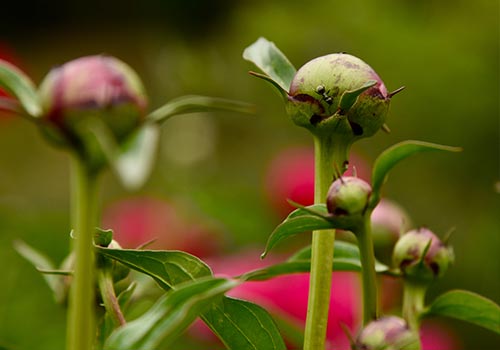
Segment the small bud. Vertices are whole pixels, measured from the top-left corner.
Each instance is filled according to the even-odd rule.
[[[111,260],[111,265],[113,281],[116,283],[124,279],[129,275],[130,271],[130,269],[121,263],[115,260]],[[108,248],[113,249],[122,249],[122,248],[118,242],[114,240],[112,240],[108,247]]]
[[[371,215],[371,225],[375,256],[380,261],[387,264],[390,264],[391,259],[394,246],[402,234],[410,229],[411,221],[404,209],[395,203],[386,199],[382,199],[375,208]]]
[[[307,128],[314,133],[340,134],[346,135],[353,141],[360,138],[372,136],[383,126],[389,106],[390,97],[384,84],[380,78],[372,68],[360,59],[348,54],[339,53],[319,57],[310,61],[300,68],[294,77],[290,87],[287,111],[297,125]]]
[[[401,318],[393,316],[387,316],[371,322],[363,329],[357,338],[353,348],[355,350],[420,350],[420,341],[418,335],[411,330],[409,328],[405,320]]]
[[[441,240],[432,232],[424,227],[419,229],[410,231],[402,236],[395,245],[393,255],[393,262],[395,266],[399,268],[405,277],[415,282],[421,282],[428,283],[437,278],[442,277],[450,265],[453,261],[454,257],[452,249],[441,242]]]
[[[74,147],[81,147],[81,137],[78,133],[78,125],[91,117],[101,119],[109,128],[119,142],[131,133],[141,122],[144,118],[147,102],[143,86],[137,74],[127,65],[121,61],[111,56],[98,55],[79,58],[52,69],[43,81],[40,87],[40,94],[44,110],[44,120],[61,134],[63,140]]]
[[[342,177],[333,182],[327,194],[327,208],[329,213],[336,216],[344,216],[359,215],[363,213],[367,206],[371,191],[371,187],[368,183],[361,179],[356,177]]]

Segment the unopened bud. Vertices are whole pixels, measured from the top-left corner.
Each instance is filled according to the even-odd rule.
[[[317,134],[342,134],[352,141],[360,138],[372,136],[381,128],[385,121],[391,96],[380,78],[372,68],[357,57],[342,53],[337,53],[316,58],[308,62],[298,70],[290,86],[289,99],[287,110],[293,121],[298,125],[306,128]]]
[[[369,198],[371,194],[371,187],[368,183],[361,179],[356,177],[342,177],[333,182],[328,192],[326,205],[329,213],[336,216],[344,216],[361,215],[367,207]]]
[[[401,318],[393,316],[387,316],[371,322],[363,329],[357,338],[353,348],[355,350],[420,350],[420,341],[418,335],[409,328],[405,320]]]
[[[78,131],[78,125],[90,118],[99,118],[109,129],[118,142],[122,140],[138,127],[145,115],[147,101],[142,83],[136,73],[127,65],[121,61],[111,56],[98,55],[79,58],[52,69],[45,78],[40,87],[40,91],[44,112],[44,120],[61,135],[63,141],[73,147],[81,147],[81,136]]]
[[[443,276],[454,259],[453,250],[447,246],[431,231],[425,228],[422,228],[405,233],[399,240],[394,247],[393,260],[394,265],[400,269],[405,278],[420,283],[428,283],[435,279]]]

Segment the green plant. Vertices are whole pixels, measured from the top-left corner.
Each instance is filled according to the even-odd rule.
[[[401,236],[395,247],[393,267],[379,262],[374,257],[371,216],[382,197],[382,188],[392,168],[414,154],[430,151],[460,152],[459,148],[418,141],[405,141],[388,148],[374,162],[370,184],[355,177],[344,176],[352,143],[384,129],[390,100],[400,89],[390,93],[373,69],[356,57],[342,53],[315,58],[297,71],[273,43],[262,38],[245,50],[244,58],[256,64],[264,73],[250,73],[269,82],[281,93],[288,114],[294,123],[312,132],[315,148],[315,204],[307,207],[294,203],[297,208],[270,234],[262,259],[282,240],[300,233],[312,231],[312,243],[284,261],[228,277],[216,277],[207,263],[185,252],[169,250],[123,249],[113,239],[113,231],[99,229],[97,206],[100,174],[108,168],[112,169],[127,189],[137,188],[144,183],[153,165],[161,123],[172,116],[210,109],[246,112],[252,110],[247,104],[202,96],[189,96],[178,98],[147,114],[147,98],[139,78],[130,67],[115,58],[104,56],[89,56],[68,63],[50,72],[38,90],[27,76],[11,64],[0,61],[0,85],[13,95],[2,107],[25,117],[39,128],[51,143],[67,150],[72,159],[73,183],[71,191],[73,248],[65,263],[59,268],[42,254],[22,242],[16,242],[16,249],[43,273],[57,300],[64,304],[69,288],[67,349],[160,349],[170,346],[199,317],[228,349],[284,350],[291,339],[308,350],[325,349],[330,297],[332,271],[356,271],[363,276],[363,329],[352,343],[353,348],[420,349],[418,333],[421,319],[436,315],[465,320],[500,334],[500,306],[472,292],[457,290],[444,293],[426,306],[425,295],[428,285],[444,273],[452,259],[451,250],[427,230],[411,231]],[[303,339],[294,325],[256,304],[227,296],[228,292],[245,284],[300,272],[310,272],[311,279],[307,319]],[[402,318],[380,316],[377,273],[405,280]],[[150,307],[129,318],[130,299],[144,297],[138,290],[142,279],[129,270],[151,277],[163,291]],[[354,232],[357,244],[334,240],[337,229]],[[387,336],[395,327],[398,331],[397,337]]]

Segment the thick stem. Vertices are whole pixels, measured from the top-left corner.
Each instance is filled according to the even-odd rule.
[[[85,162],[77,156],[73,156],[72,161],[72,221],[74,241],[73,246],[73,252],[75,256],[75,263],[73,279],[70,294],[67,328],[67,350],[91,350],[96,339],[95,318],[95,291],[93,233],[95,221],[95,212],[97,192],[97,175],[88,169]]]
[[[368,210],[365,214],[363,224],[356,233],[360,254],[360,258],[362,267],[363,297],[363,324],[366,325],[371,321],[377,319],[379,314],[378,307],[378,290],[375,267],[375,260],[372,235],[371,232],[371,220],[370,222],[371,211]]]
[[[325,349],[325,343],[330,299],[332,276],[333,255],[335,235],[335,230],[321,230],[312,232],[312,250],[309,297],[305,331],[304,350],[319,350]],[[336,173],[343,173],[347,159],[347,154],[350,144],[344,140],[325,136],[315,136],[315,203],[325,203],[327,193]]]
[[[116,327],[126,324],[126,321],[124,317],[120,307],[119,302],[114,289],[112,273],[106,269],[100,269],[97,273],[97,279],[99,287],[106,311],[111,317]]]
[[[418,333],[420,326],[420,316],[424,310],[425,302],[425,297],[427,286],[413,283],[409,281],[405,281],[404,285],[403,298],[403,303],[402,310],[403,318],[408,322],[410,329]]]

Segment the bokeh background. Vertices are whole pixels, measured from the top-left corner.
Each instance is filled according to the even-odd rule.
[[[198,114],[174,118],[164,124],[157,165],[148,184],[136,194],[126,193],[111,174],[105,174],[101,205],[106,209],[125,199],[149,196],[172,205],[181,217],[217,232],[217,250],[232,253],[251,246],[261,250],[269,234],[282,216],[269,199],[274,193],[264,184],[275,155],[292,147],[312,147],[312,141],[307,132],[294,126],[285,115],[282,101],[269,85],[246,74],[253,67],[241,58],[242,50],[262,35],[275,42],[298,68],[313,57],[342,50],[365,59],[380,75],[390,91],[404,85],[406,90],[393,99],[388,121],[392,134],[379,133],[354,145],[354,151],[370,166],[379,151],[406,138],[463,146],[462,154],[425,154],[408,160],[394,170],[384,192],[407,209],[416,225],[425,225],[441,236],[455,227],[451,242],[456,252],[456,263],[441,282],[431,288],[429,298],[451,288],[469,289],[500,302],[500,270],[499,19],[499,2],[488,0],[411,0],[352,1],[224,0],[61,1],[36,1],[28,2],[13,1],[1,3],[0,56],[16,63],[38,84],[51,67],[82,55],[105,53],[119,57],[137,70],[147,87],[152,109],[172,98],[187,94],[204,94],[251,102],[258,107],[254,116],[225,113]],[[19,238],[43,251],[59,263],[67,253],[69,244],[69,175],[67,154],[49,146],[29,122],[6,115],[0,117],[0,349],[63,349],[65,311],[55,303],[41,276],[13,250],[12,241]],[[446,321],[461,337],[465,349],[491,349],[500,343],[500,338],[492,333],[462,322]]]

